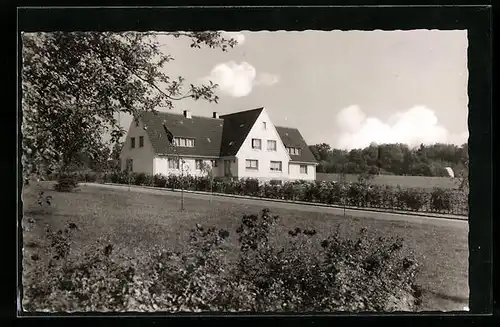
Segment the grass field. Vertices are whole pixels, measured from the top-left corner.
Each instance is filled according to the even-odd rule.
[[[76,223],[81,231],[75,237],[72,251],[78,253],[101,238],[110,241],[125,251],[138,257],[156,245],[164,245],[176,250],[182,250],[189,236],[188,231],[198,223],[230,230],[229,247],[237,247],[236,231],[243,213],[257,213],[264,207],[214,201],[210,204],[203,200],[186,198],[186,211],[179,211],[179,198],[166,195],[160,195],[83,186],[78,193],[59,193],[46,191],[55,198],[51,207],[42,211],[36,203],[36,189],[31,187],[23,191],[24,218],[23,225],[27,229],[23,232],[25,248],[23,258],[23,269],[30,269],[31,254],[40,252],[46,245],[41,241],[45,226],[50,226],[53,231],[71,222]],[[270,211],[280,216],[280,227],[283,231],[284,239],[287,231],[295,227],[312,228],[318,230],[317,239],[325,237],[339,225],[344,236],[354,236],[363,226],[371,233],[382,236],[400,236],[404,238],[406,250],[414,253],[422,266],[418,282],[424,287],[423,310],[459,310],[467,305],[468,293],[468,259],[467,230],[454,227],[443,227],[402,222],[396,222],[366,218],[356,219],[315,212],[310,213],[280,209]],[[28,218],[33,218],[33,223],[26,222]]]
[[[385,175],[377,175],[370,182],[374,184],[382,185],[399,186],[403,188],[431,188],[438,187],[446,189],[458,189],[458,180],[447,177],[437,177],[415,176],[407,176]],[[340,181],[340,174],[335,174],[317,173],[316,180],[321,181]],[[358,181],[358,175],[352,174],[346,174],[346,182],[354,182]]]

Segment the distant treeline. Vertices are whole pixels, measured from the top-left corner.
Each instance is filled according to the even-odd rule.
[[[404,144],[373,144],[363,149],[354,149],[349,151],[337,149],[333,149],[327,144],[323,143],[309,146],[312,152],[318,161],[317,173],[326,173],[365,174],[403,175],[422,176],[449,176],[446,167],[452,168],[456,176],[462,172],[464,168],[464,163],[468,157],[468,146],[466,143],[461,146],[437,143],[433,145],[422,145],[416,148],[410,148]]]

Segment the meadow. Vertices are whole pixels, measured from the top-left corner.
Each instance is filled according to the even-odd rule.
[[[435,187],[446,189],[458,189],[459,183],[457,180],[449,177],[439,177],[417,176],[380,175],[376,175],[370,181],[370,183],[383,186],[387,185],[395,187],[399,186],[403,188],[413,188],[432,189]],[[316,180],[319,181],[341,181],[341,174],[317,173]],[[357,182],[359,175],[353,174],[346,174],[345,178],[347,182]]]
[[[185,211],[179,211],[179,198],[172,196],[85,186],[81,186],[79,192],[61,193],[53,191],[51,183],[42,183],[45,194],[53,197],[52,205],[42,209],[37,203],[37,186],[23,188],[23,245],[23,274],[28,273],[34,267],[32,258],[34,254],[42,257],[49,245],[43,238],[45,229],[49,226],[52,230],[63,229],[70,223],[77,224],[79,231],[75,236],[71,250],[75,256],[97,243],[110,243],[119,245],[118,250],[138,258],[160,245],[176,251],[182,251],[189,238],[189,231],[198,224],[229,230],[228,249],[235,254],[238,246],[236,230],[244,214],[259,213],[264,207],[224,202],[214,198],[211,203],[199,199],[185,198]],[[315,212],[308,213],[286,209],[271,209],[271,214],[280,216],[279,227],[284,235],[295,227],[315,229],[318,233],[315,237],[320,239],[338,228],[344,237],[355,236],[363,227],[373,236],[401,236],[404,240],[404,250],[414,255],[420,264],[419,283],[423,287],[422,310],[459,310],[468,304],[468,261],[467,228],[428,225],[406,222],[336,216],[331,214]]]

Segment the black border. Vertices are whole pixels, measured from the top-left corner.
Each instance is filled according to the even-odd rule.
[[[492,133],[492,47],[491,34],[492,14],[491,7],[485,6],[452,7],[448,6],[432,7],[268,7],[250,7],[184,8],[83,8],[17,9],[18,31],[89,30],[216,30],[301,30],[312,29],[325,30],[422,29],[468,29],[469,108],[470,190],[469,274],[471,312],[487,314],[492,312]],[[440,323],[466,319],[463,315],[457,316],[439,317]],[[359,317],[338,317],[340,323],[355,319],[366,320]],[[406,315],[405,321],[421,321],[422,317]],[[377,317],[380,321],[401,320],[397,317]],[[305,317],[292,320],[310,322],[310,318]],[[143,325],[143,318],[134,321]],[[319,315],[314,320],[323,321]],[[16,197],[20,204],[20,192]],[[21,323],[27,323],[29,319],[23,319]],[[169,319],[169,324],[178,319]],[[149,5],[142,1],[141,6]],[[44,320],[38,319],[37,324]],[[469,4],[473,1],[463,1]]]

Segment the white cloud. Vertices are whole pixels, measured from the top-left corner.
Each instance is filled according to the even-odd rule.
[[[237,45],[242,45],[245,41],[245,35],[239,32],[223,32],[223,36],[234,39],[237,41]]]
[[[404,112],[400,112],[389,118],[386,123],[375,117],[368,117],[356,104],[343,109],[338,113],[336,122],[340,131],[340,135],[335,145],[337,147],[346,149],[361,148],[368,146],[373,142],[380,143],[404,143],[410,146],[416,146],[422,143],[427,144],[432,144],[438,142],[460,144],[467,141],[468,133],[453,134],[448,132],[448,130],[438,123],[438,120],[434,112],[424,106],[415,106]]]
[[[234,97],[242,97],[251,93],[254,86],[259,85],[266,86],[270,86],[278,82],[278,76],[267,73],[262,73],[258,74],[255,68],[247,62],[243,62],[239,64],[233,61],[229,61],[229,62],[217,64],[211,71],[210,75],[202,79],[205,81],[209,80],[219,85],[220,90]]]

